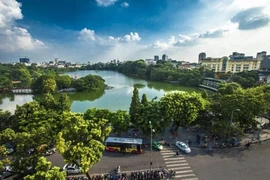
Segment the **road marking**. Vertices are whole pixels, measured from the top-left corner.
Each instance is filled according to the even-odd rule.
[[[176,159],[178,160],[171,159],[173,160],[166,161],[166,163],[177,163],[182,161],[180,160],[185,160],[184,156],[182,159]]]
[[[179,164],[167,164],[165,165],[169,168],[170,167],[183,166],[188,166],[188,163],[183,163]]]
[[[175,175],[175,178],[181,178],[185,177],[196,176],[195,174],[185,174],[183,175]]]
[[[162,155],[168,155],[172,154],[176,155],[176,152],[161,152]]]
[[[186,169],[191,169],[191,167],[189,166],[185,166],[187,167],[182,167],[170,168],[175,171],[177,170]]]
[[[164,161],[173,160],[182,160],[183,157],[172,157],[168,158],[164,158]]]
[[[177,156],[176,155],[172,156],[173,155],[163,155],[163,158],[171,158],[169,157],[173,158]]]
[[[165,162],[166,164],[171,163],[177,163],[178,164],[187,162],[185,159],[184,160],[174,161],[169,162]]]
[[[181,180],[199,180],[199,179],[195,177],[196,178],[187,178]]]
[[[182,171],[176,171],[176,174],[181,174],[193,172],[193,170],[186,170]]]

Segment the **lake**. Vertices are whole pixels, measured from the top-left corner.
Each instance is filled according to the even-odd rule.
[[[116,111],[120,109],[128,111],[133,93],[134,86],[139,88],[140,99],[144,93],[147,95],[148,101],[156,97],[159,99],[163,96],[168,92],[179,91],[194,91],[199,92],[200,90],[196,88],[180,86],[173,84],[157,82],[148,81],[141,79],[133,78],[114,71],[104,71],[86,70],[84,71],[79,71],[64,73],[71,76],[71,77],[78,78],[85,76],[89,74],[101,76],[105,81],[107,85],[114,88],[103,91],[105,92],[88,93],[82,92],[78,92],[68,93],[69,97],[72,102],[71,109],[72,112],[85,112],[89,108],[109,109],[111,111]],[[32,102],[34,98],[33,95],[26,95],[0,94],[0,109],[7,110],[13,113],[16,109],[16,105],[22,105],[28,102]]]

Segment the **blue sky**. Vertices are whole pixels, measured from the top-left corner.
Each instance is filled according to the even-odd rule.
[[[248,55],[255,55],[257,51],[264,50],[270,52],[270,44],[268,40],[270,36],[270,0],[146,0],[81,0],[77,1],[65,0],[0,0],[0,62],[16,62],[21,57],[28,57],[34,62],[50,61],[58,58],[71,62],[107,62],[113,59],[130,60],[152,58],[156,55],[168,54],[172,59],[196,62],[199,52],[206,52],[208,56],[214,57],[227,56],[234,51],[244,52]]]

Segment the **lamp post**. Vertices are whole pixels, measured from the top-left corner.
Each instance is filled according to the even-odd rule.
[[[231,127],[233,121],[233,117],[234,111],[239,111],[241,110],[239,109],[234,109],[234,110],[233,109],[231,113],[230,126],[228,127]],[[229,131],[229,136],[227,137],[230,137],[230,128]]]
[[[152,126],[151,121],[149,121],[151,134],[150,141],[150,171],[152,171]]]

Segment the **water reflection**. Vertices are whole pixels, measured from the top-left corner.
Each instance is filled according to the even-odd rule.
[[[71,93],[67,93],[72,103],[71,108],[71,112],[85,112],[89,108],[101,108],[108,109],[112,111],[116,111],[120,109],[128,111],[133,93],[134,87],[138,87],[140,99],[144,93],[147,95],[148,101],[156,97],[159,99],[163,96],[168,92],[177,91],[201,91],[196,88],[185,87],[174,84],[156,82],[152,82],[140,79],[128,77],[124,75],[117,72],[109,71],[77,71],[75,72],[65,73],[68,75],[79,78],[85,76],[89,74],[97,75],[102,77],[107,85],[114,88],[99,92],[91,93],[75,92]],[[7,110],[13,113],[16,109],[16,105],[22,105],[28,102],[35,100],[39,101],[43,96],[24,95],[0,94],[0,109]]]

